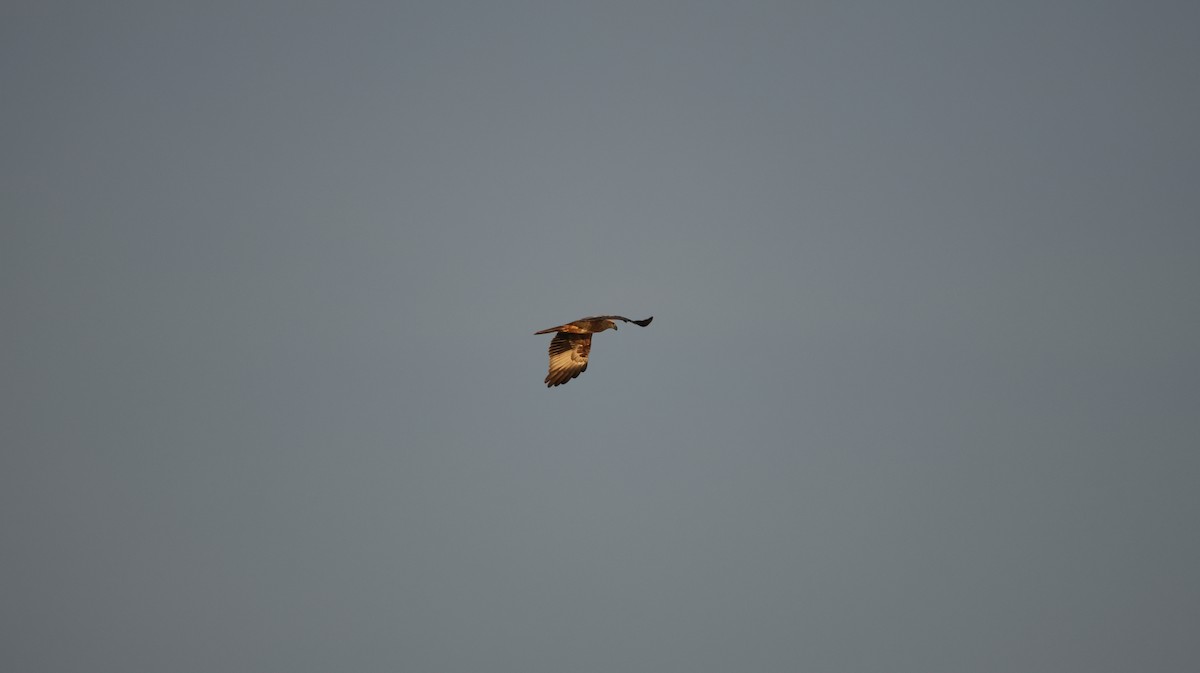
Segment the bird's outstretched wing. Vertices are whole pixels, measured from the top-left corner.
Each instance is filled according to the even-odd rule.
[[[599,319],[617,320],[621,320],[628,323],[632,323],[643,327],[649,325],[653,319],[653,316],[642,320],[633,320],[622,316],[613,315],[609,316],[598,316],[591,319],[601,318]]]
[[[577,334],[565,332],[558,332],[552,340],[549,347],[549,372],[544,381],[548,388],[563,384],[574,378],[587,369],[591,343],[591,334]]]
[[[586,333],[591,334],[591,329],[586,325],[584,320],[582,320],[538,331],[533,334],[538,335],[559,332],[567,332],[581,334]]]

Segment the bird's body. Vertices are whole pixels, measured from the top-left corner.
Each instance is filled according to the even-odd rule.
[[[549,372],[544,381],[548,387],[564,384],[587,369],[592,334],[610,329],[617,330],[615,319],[645,327],[652,321],[653,317],[642,320],[633,320],[620,316],[596,316],[581,319],[562,325],[538,331],[534,334],[556,333],[549,346]]]

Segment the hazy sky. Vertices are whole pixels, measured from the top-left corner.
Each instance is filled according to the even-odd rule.
[[[0,11],[3,135],[0,200],[0,668],[7,671],[188,672],[461,671],[475,673],[818,671],[910,673],[1184,671],[1200,661],[1200,6],[1193,2],[641,2],[15,2]],[[533,331],[602,312],[656,320],[596,337],[589,371],[560,389],[544,387],[548,338]]]

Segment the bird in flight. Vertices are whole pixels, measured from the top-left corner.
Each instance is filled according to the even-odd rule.
[[[549,371],[544,381],[548,387],[562,385],[587,370],[592,334],[611,329],[618,329],[615,319],[641,326],[647,326],[653,320],[653,316],[642,320],[633,320],[620,316],[595,316],[578,320],[562,325],[538,331],[534,334],[556,333],[549,346]]]

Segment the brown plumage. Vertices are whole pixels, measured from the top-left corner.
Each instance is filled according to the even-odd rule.
[[[549,346],[549,371],[544,381],[548,388],[563,384],[587,370],[592,334],[610,329],[618,330],[615,319],[645,327],[653,320],[653,316],[643,320],[633,320],[620,316],[595,316],[581,319],[562,325],[534,332],[538,334],[556,333]]]

